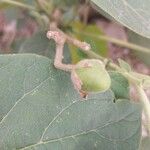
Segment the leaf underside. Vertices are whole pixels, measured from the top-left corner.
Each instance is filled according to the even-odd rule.
[[[107,13],[116,20],[124,25],[135,32],[139,34],[148,38],[150,38],[150,15],[149,11],[150,5],[150,1],[146,0],[90,0],[96,5]]]
[[[53,67],[53,62],[49,59],[45,57],[31,54],[17,55],[1,55],[0,58],[0,104],[0,149],[3,150],[101,150],[127,150],[137,150],[139,146],[140,134],[140,115],[140,109],[138,105],[124,100],[113,103],[114,96],[110,90],[106,91],[107,92],[92,95],[86,100],[81,99],[78,94],[74,89],[70,79],[70,75]]]

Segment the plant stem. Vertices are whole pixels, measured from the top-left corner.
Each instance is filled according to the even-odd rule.
[[[47,34],[47,38],[52,39],[55,41],[56,45],[56,52],[54,62],[54,66],[59,69],[69,72],[73,69],[74,65],[70,64],[65,64],[62,62],[63,56],[63,52],[64,46],[66,39],[66,38],[62,32],[56,31],[48,31]]]
[[[150,77],[147,75],[145,75],[131,71],[130,73],[126,73],[126,76],[120,67],[111,61],[110,61],[108,65],[110,68],[119,72],[123,74],[121,75],[124,75],[127,79],[133,83],[134,83],[138,82],[139,84],[139,80],[143,80],[143,78],[149,80],[150,80]],[[79,46],[77,46],[81,48],[79,49],[84,53],[90,58],[100,59],[100,60],[104,62],[106,59],[106,58],[101,56],[97,54],[93,51],[91,50],[93,49],[87,50],[86,50],[83,48]],[[72,44],[75,39],[75,41],[77,40],[72,37],[64,33],[64,34],[67,38],[67,42]],[[84,33],[85,32],[80,32],[80,34]],[[96,36],[94,35],[94,37],[98,37]],[[91,35],[90,33],[89,35]],[[133,43],[132,45],[134,45]],[[150,50],[149,51],[150,53]]]
[[[137,85],[136,83],[136,86],[139,96],[141,102],[143,106],[143,108],[147,121],[147,125],[146,126],[150,134],[150,102],[144,90],[143,91],[143,87],[141,85]]]
[[[25,8],[31,10],[35,10],[35,8],[26,4],[24,4],[24,3],[12,0],[1,0],[2,3],[6,3],[12,5],[19,7]]]
[[[110,61],[108,65],[110,68],[119,72],[124,76],[131,82],[135,84],[136,83],[138,83],[144,79],[150,80],[150,77],[147,75],[145,75],[131,71],[130,73],[126,73],[126,75],[123,71],[122,73],[122,69],[117,65],[111,61]],[[85,50],[82,48],[79,49],[84,53],[90,58],[100,59],[100,60],[104,62],[106,59],[106,58],[101,56],[97,54],[93,51],[91,49],[89,50]],[[67,35],[64,33],[67,38],[68,39],[71,39],[71,41],[77,40],[73,38],[68,35]],[[69,44],[71,42],[68,40]],[[80,32],[81,34],[84,32]],[[137,45],[131,44],[135,46]],[[93,36],[96,37],[98,36]],[[101,36],[104,37],[106,36]],[[149,52],[150,54],[150,49]],[[148,52],[148,49],[147,50]]]
[[[45,12],[49,17],[52,11],[52,7],[49,7],[52,5],[51,2],[47,2],[46,0],[36,0],[36,2],[39,7],[40,9],[41,7],[41,10],[45,11]]]
[[[81,31],[83,32],[80,32],[75,30],[73,31],[79,34],[82,34],[87,36],[91,36],[91,37],[106,41],[113,43],[122,47],[125,47],[135,51],[137,51],[145,53],[150,54],[150,49],[149,49],[145,47],[140,46],[126,41],[121,40],[107,36],[103,35],[99,35],[99,36],[92,34]]]
[[[90,58],[100,59],[100,60],[104,62],[104,61],[107,59],[97,54],[91,50],[87,51],[81,50],[82,51]],[[120,67],[110,61],[109,63],[109,67],[115,70],[119,70],[120,68]]]
[[[56,51],[55,64],[54,64],[56,68],[62,69],[66,71],[70,71],[73,67],[73,65],[67,65],[62,63],[62,57],[61,57],[63,53],[63,46],[65,41],[78,47],[86,54],[91,58],[99,59],[105,63],[107,59],[99,55],[92,51],[90,46],[88,43],[82,42],[78,40],[71,37],[63,32],[59,29],[58,30],[57,26],[52,26],[52,24],[50,30],[47,34],[48,38],[53,38],[55,41],[57,45]],[[133,84],[135,84],[139,94],[139,96],[143,106],[145,114],[147,118],[148,124],[147,128],[150,133],[150,103],[148,98],[143,89],[142,84],[142,79],[141,79],[143,76],[141,74],[137,73],[137,74],[133,72],[126,72],[122,71],[122,68],[121,68],[117,65],[112,62],[110,62],[109,61],[108,66],[115,70],[119,72],[124,76]],[[144,79],[145,78],[149,78],[149,76],[144,75]],[[61,39],[62,41],[64,38],[64,40],[61,44]],[[132,74],[134,73],[134,75]]]

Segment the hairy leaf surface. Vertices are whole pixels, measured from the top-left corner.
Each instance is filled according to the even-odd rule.
[[[140,109],[138,105],[130,102],[121,100],[116,103],[112,103],[114,98],[111,91],[92,95],[86,100],[81,99],[78,94],[74,89],[70,80],[70,75],[53,67],[53,62],[49,59],[45,57],[31,54],[17,55],[1,55],[0,58],[0,104],[0,149],[3,150],[78,150],[97,150],[101,149],[106,150],[110,149],[113,150],[135,150],[139,148],[140,132]]]

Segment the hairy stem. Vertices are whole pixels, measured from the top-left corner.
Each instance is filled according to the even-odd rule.
[[[107,59],[97,54],[92,51],[90,46],[88,43],[79,41],[80,40],[75,39],[64,33],[55,26],[51,27],[51,29],[53,31],[48,31],[47,36],[49,39],[51,38],[55,40],[56,44],[56,53],[55,62],[54,64],[56,68],[61,69],[65,71],[70,71],[73,69],[74,65],[70,65],[64,64],[62,62],[63,49],[65,42],[67,42],[74,45],[78,47],[86,54],[91,58],[99,59],[105,63],[105,62]],[[144,109],[145,114],[147,118],[147,122],[148,122],[147,128],[149,131],[150,133],[150,103],[148,98],[143,89],[142,84],[142,80],[143,75],[138,73],[134,73],[133,71],[129,72],[125,72],[117,65],[112,62],[109,62],[108,65],[113,69],[119,72],[128,79],[131,83],[136,85],[137,90],[139,94],[140,99]],[[147,78],[149,79],[149,76],[144,75],[144,79]]]
[[[103,35],[96,36],[96,35],[84,32],[80,32],[75,30],[73,31],[79,34],[81,34],[95,38],[106,41],[113,43],[122,47],[125,47],[135,51],[137,51],[145,53],[150,54],[150,49],[137,45],[126,41],[121,40],[107,36]]]
[[[142,104],[143,108],[147,121],[146,127],[148,130],[150,135],[150,102],[144,90],[143,91],[143,87],[141,85],[137,85],[136,83],[136,87],[139,95],[139,98]]]
[[[59,69],[70,72],[73,68],[75,66],[70,64],[65,64],[62,62],[63,58],[63,52],[64,46],[66,39],[63,34],[63,33],[56,31],[49,31],[47,32],[47,36],[49,39],[53,39],[56,43],[56,52],[54,62],[54,66]]]
[[[1,0],[1,3],[5,3],[15,6],[20,7],[31,10],[35,10],[35,8],[31,6],[18,1],[12,0]]]
[[[91,58],[99,59],[104,62],[106,61],[106,58],[99,55],[92,51],[92,50],[89,44],[85,42],[82,42],[66,34],[59,29],[57,28],[53,28],[53,30],[56,30],[62,34],[64,38],[65,37],[66,38],[66,42],[69,42],[67,43],[72,44],[78,47],[83,53],[87,54],[88,57]],[[141,79],[139,78],[143,77],[143,74],[137,73],[136,73],[132,71],[130,73],[126,73],[126,74],[125,76],[123,72],[122,72],[120,67],[111,61],[108,64],[108,65],[111,69],[116,70],[121,73],[131,81],[134,83],[137,81],[139,84],[139,80],[137,79]],[[144,75],[144,79],[145,78],[150,79],[150,77],[146,75]]]

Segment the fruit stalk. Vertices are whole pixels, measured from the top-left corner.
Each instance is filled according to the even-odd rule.
[[[145,115],[147,120],[146,119],[147,123],[146,125],[145,125],[148,130],[148,131],[150,135],[150,103],[148,98],[144,90],[143,89],[142,85],[136,85],[136,89],[137,89],[139,95],[139,99],[142,104]]]

